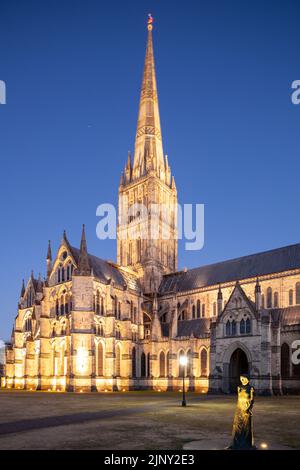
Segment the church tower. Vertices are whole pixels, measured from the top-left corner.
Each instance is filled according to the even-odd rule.
[[[156,79],[152,37],[152,18],[150,14],[147,27],[148,33],[145,62],[140,100],[133,163],[129,152],[126,165],[121,176],[119,191],[119,200],[117,258],[118,264],[129,267],[137,272],[140,276],[145,293],[152,293],[157,290],[163,274],[176,271],[177,267],[177,192],[174,178],[171,174],[168,158],[163,152]]]

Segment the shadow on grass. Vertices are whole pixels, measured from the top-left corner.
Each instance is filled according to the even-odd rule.
[[[20,420],[15,422],[1,423],[0,426],[0,436],[15,433],[40,429],[45,428],[77,424],[98,420],[110,419],[116,417],[118,418],[139,413],[145,411],[145,409],[137,408],[139,409],[119,409],[107,411],[95,412],[87,412],[64,415]]]

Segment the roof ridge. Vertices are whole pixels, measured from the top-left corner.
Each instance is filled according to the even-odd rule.
[[[187,272],[188,272],[199,269],[200,268],[205,268],[205,267],[218,265],[235,261],[239,261],[243,259],[265,254],[270,253],[272,253],[296,246],[300,247],[300,243],[294,243],[296,244],[287,245],[280,247],[272,249],[254,253],[234,258],[226,259],[225,260],[207,264],[192,268],[188,269]],[[174,273],[169,273],[171,274],[184,273],[184,271],[178,271]]]

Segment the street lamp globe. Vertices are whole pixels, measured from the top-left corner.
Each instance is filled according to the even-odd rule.
[[[179,359],[179,362],[181,366],[186,366],[188,361],[187,360],[187,356],[183,355],[181,355]]]

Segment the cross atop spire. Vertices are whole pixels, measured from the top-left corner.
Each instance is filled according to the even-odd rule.
[[[153,27],[152,25],[153,21],[153,17],[152,17],[151,13],[148,14],[147,27],[148,31],[151,31]]]
[[[165,170],[161,132],[158,99],[153,47],[152,36],[152,27],[153,17],[149,15],[147,24],[148,34],[145,60],[139,108],[133,167],[133,178],[139,178],[153,169],[159,177],[161,170]]]

